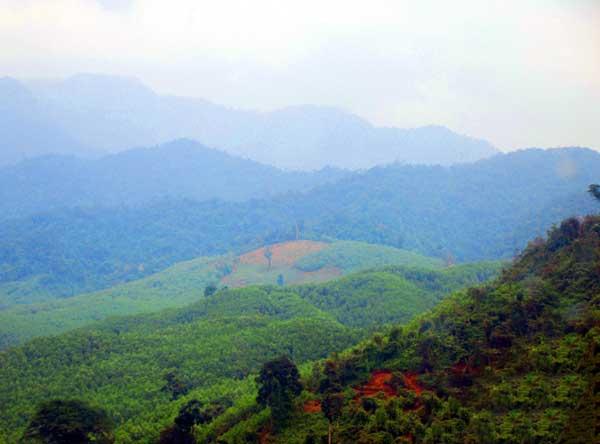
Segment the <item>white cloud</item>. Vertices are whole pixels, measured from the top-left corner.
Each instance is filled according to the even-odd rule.
[[[596,0],[546,0],[504,1],[458,0],[451,2],[427,0],[418,2],[405,0],[339,1],[193,0],[0,0],[0,64],[9,76],[62,76],[81,71],[135,75],[160,91],[203,97],[232,106],[270,108],[296,103],[328,104],[346,108],[381,124],[407,126],[435,123],[445,124],[457,130],[488,139],[502,147],[579,144],[600,147],[600,114],[600,6]]]

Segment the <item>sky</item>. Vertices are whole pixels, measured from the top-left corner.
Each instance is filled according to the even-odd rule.
[[[600,148],[600,0],[410,0],[307,0],[299,1],[277,0],[0,0],[0,75],[21,78],[64,77],[83,72],[137,77],[159,93],[199,97],[237,108],[269,110],[291,105],[312,104],[343,108],[381,126],[413,127],[431,124],[443,125],[461,133],[488,140],[504,151],[523,147],[582,146]]]

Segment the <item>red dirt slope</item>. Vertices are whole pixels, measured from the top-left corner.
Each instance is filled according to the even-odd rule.
[[[305,256],[319,251],[327,247],[327,243],[304,240],[292,241],[275,244],[268,247],[263,247],[240,256],[240,264],[247,264],[268,266],[268,261],[265,255],[266,249],[270,248],[272,255],[272,266],[292,266],[301,258]]]
[[[309,400],[308,402],[307,400],[303,406],[303,411],[306,413],[318,413],[322,411],[322,409],[320,401],[316,400]]]
[[[396,390],[391,386],[389,384],[393,376],[392,372],[387,370],[379,370],[372,372],[370,379],[366,384],[354,388],[358,398],[374,396],[381,392],[388,398],[396,396]]]

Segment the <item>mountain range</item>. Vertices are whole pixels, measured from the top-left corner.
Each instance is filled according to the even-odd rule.
[[[55,295],[71,295],[84,291],[92,291],[157,272],[177,262],[201,256],[240,253],[276,242],[298,239],[324,240],[339,239],[389,245],[440,258],[449,263],[514,257],[532,238],[542,235],[556,221],[565,217],[589,214],[596,210],[596,204],[586,191],[590,183],[594,183],[600,170],[600,154],[589,149],[572,148],[551,150],[533,149],[499,155],[474,163],[448,167],[392,165],[352,174],[303,192],[290,192],[271,197],[237,202],[217,200],[199,201],[168,196],[161,200],[133,206],[59,208],[13,218],[0,223],[0,286],[13,292],[30,291],[32,281],[41,283]],[[33,193],[23,195],[16,205],[33,206],[40,200]],[[248,176],[244,179],[250,184],[255,180]]]
[[[154,146],[179,138],[190,138],[239,156],[282,168],[310,170],[331,166],[349,169],[361,169],[392,162],[431,164],[449,164],[474,161],[499,152],[490,143],[455,133],[441,126],[429,126],[411,129],[375,127],[364,119],[338,109],[309,105],[295,106],[269,112],[233,109],[200,99],[170,96],[157,94],[136,79],[100,75],[80,74],[63,80],[22,82],[9,78],[0,79],[0,97],[4,98],[0,110],[0,120],[11,137],[0,140],[0,165],[43,154],[68,153],[82,155],[96,155],[100,152],[115,152],[140,146]]]

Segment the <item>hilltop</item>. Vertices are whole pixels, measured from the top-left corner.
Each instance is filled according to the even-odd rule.
[[[59,333],[113,316],[120,316],[161,311],[162,309],[181,307],[202,299],[206,287],[212,285],[218,288],[229,287],[233,288],[259,284],[282,285],[323,282],[356,271],[392,265],[426,268],[442,268],[443,261],[392,247],[354,242],[333,242],[329,243],[301,240],[274,244],[251,251],[239,256],[229,255],[214,257],[203,257],[177,264],[163,271],[139,280],[115,286],[99,292],[83,294],[65,298],[43,292],[43,283],[27,282],[17,288],[8,286],[0,287],[5,292],[0,292],[0,349],[35,337]],[[270,265],[266,251],[271,252]]]

